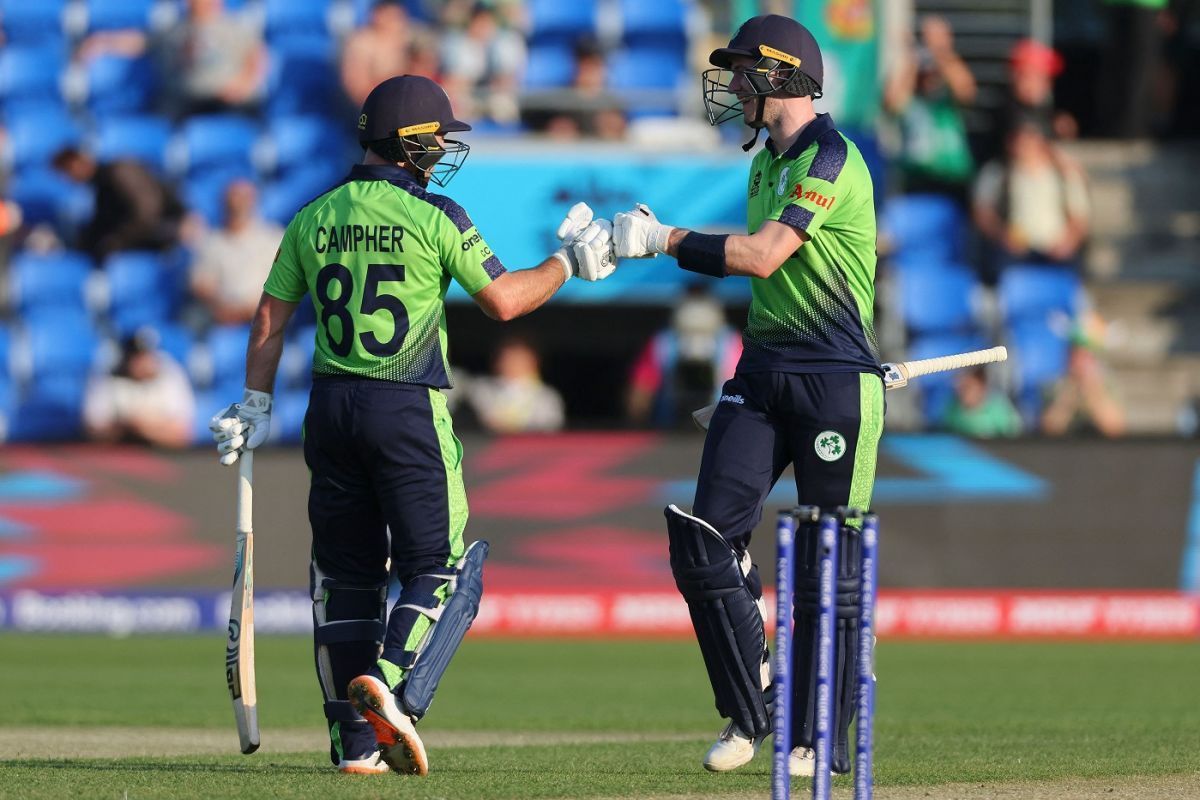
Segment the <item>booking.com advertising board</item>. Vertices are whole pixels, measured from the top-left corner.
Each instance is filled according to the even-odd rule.
[[[640,154],[617,148],[492,156],[472,152],[467,167],[455,176],[452,195],[469,213],[486,242],[510,271],[537,265],[559,246],[554,232],[573,203],[586,201],[599,217],[608,218],[641,202],[649,206],[665,223],[708,232],[745,232],[748,158],[741,153],[698,156],[667,154]],[[654,259],[624,259],[613,276],[595,284],[573,279],[560,291],[557,300],[580,303],[669,303],[679,297],[686,285],[702,278],[678,268],[674,259],[660,256]],[[744,280],[710,281],[710,288],[727,302],[749,302],[749,283]],[[461,287],[453,283],[447,298],[456,302],[467,299]]]

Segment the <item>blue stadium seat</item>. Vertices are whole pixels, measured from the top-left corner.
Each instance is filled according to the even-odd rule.
[[[678,101],[676,91],[685,76],[685,60],[683,52],[668,48],[632,48],[616,52],[609,58],[607,79],[608,87],[622,94],[629,103],[630,116],[641,116],[647,114],[670,115],[676,113]]]
[[[548,89],[568,86],[573,80],[576,72],[575,56],[572,48],[568,45],[553,43],[536,45],[529,50],[522,83],[526,89]]]
[[[26,224],[46,223],[54,226],[70,240],[73,231],[91,218],[94,205],[94,197],[90,187],[72,182],[60,174],[48,168],[29,168],[15,175],[8,189],[9,196],[21,206]]]
[[[308,404],[309,396],[308,391],[291,389],[276,393],[272,415],[270,439],[274,442],[286,444],[299,444],[302,440],[303,426]]]
[[[621,0],[620,9],[624,42],[628,45],[647,46],[666,46],[681,49],[686,48],[686,37],[688,5],[684,0]]]
[[[158,345],[159,349],[171,356],[179,365],[186,367],[195,339],[190,330],[184,326],[174,322],[162,322],[152,326],[158,337]]]
[[[89,61],[85,67],[86,85],[86,105],[97,118],[115,114],[126,114],[147,111],[154,101],[156,89],[155,73],[151,59],[147,57],[128,58],[120,55],[103,55]]]
[[[295,115],[271,119],[262,137],[258,151],[264,155],[259,169],[271,173],[285,173],[323,159],[335,159],[344,151],[350,156],[352,146],[357,148],[350,133],[326,117],[311,115]]]
[[[1007,330],[1006,337],[1011,354],[1018,409],[1028,425],[1035,426],[1041,411],[1045,392],[1050,385],[1066,373],[1070,349],[1070,344],[1066,337],[1056,330],[1044,319],[1028,318],[1018,321]]]
[[[892,197],[888,199],[880,217],[880,233],[889,237],[894,249],[894,260],[906,263],[923,262],[927,264],[961,261],[965,242],[966,227],[964,214],[952,200],[938,195],[915,194]]]
[[[254,175],[253,171],[243,165],[224,166],[193,174],[184,181],[182,194],[187,207],[201,216],[211,226],[219,226],[224,220],[224,194],[229,183],[236,179],[244,178],[253,179]]]
[[[144,30],[150,28],[151,16],[156,0],[86,0],[87,28],[88,32],[124,29],[135,29]]]
[[[980,287],[976,277],[967,266],[949,264],[945,266],[922,267],[903,270],[898,276],[899,305],[901,316],[908,330],[914,334],[942,332],[967,332],[974,328],[975,322],[972,302]]]
[[[214,441],[209,425],[212,416],[231,403],[241,401],[241,391],[235,396],[231,396],[214,389],[194,389],[194,396],[196,413],[193,421],[192,434],[192,444],[198,446],[212,446]]]
[[[915,337],[909,341],[906,358],[912,360],[931,358],[982,349],[988,346],[987,340],[977,334],[942,334],[938,333]],[[954,383],[957,377],[953,371],[925,375],[911,385],[919,391],[922,414],[928,424],[935,424],[942,419],[954,395]]]
[[[53,45],[62,43],[64,35],[62,19],[67,0],[0,0],[0,24],[7,42],[20,42],[24,44],[44,43]]]
[[[136,158],[160,173],[165,169],[167,148],[171,135],[170,124],[161,117],[148,115],[106,117],[99,121],[93,146],[93,151],[98,159],[103,162],[121,158]]]
[[[562,0],[530,0],[527,6],[528,17],[530,26],[530,41],[538,45],[550,42],[556,42],[569,45],[582,38],[593,35],[596,27],[596,0],[573,0],[569,3]]]
[[[997,289],[999,302],[1005,318],[1010,322],[1029,319],[1043,319],[1050,313],[1059,311],[1072,317],[1078,309],[1082,290],[1082,285],[1078,274],[1070,268],[1038,265],[1013,265],[1005,267],[1000,276]]]
[[[328,0],[265,0],[265,30],[267,41],[273,44],[280,39],[328,34],[328,16],[329,4]]]
[[[48,376],[63,375],[87,376],[95,362],[100,341],[96,331],[86,313],[76,309],[46,309],[33,313],[26,313],[21,322],[22,337],[14,344],[14,364],[20,364],[18,372],[22,378],[34,382]]]
[[[279,373],[278,382],[281,387],[296,389],[307,389],[311,384],[311,371],[313,354],[315,347],[316,325],[310,324],[297,326],[289,324],[291,332],[286,341],[279,365]],[[312,303],[306,298],[301,301],[301,306],[312,307]]]
[[[267,106],[270,116],[309,114],[333,116],[340,112],[341,98],[336,68],[327,46],[316,50],[298,44],[296,40],[287,40],[272,48],[267,83],[268,87]]]
[[[83,432],[82,411],[87,383],[87,374],[64,374],[41,378],[30,385],[18,402],[8,421],[8,440],[14,442],[33,442],[66,441],[79,439]]]
[[[11,43],[0,49],[0,98],[11,113],[13,105],[19,102],[29,102],[49,104],[62,99],[60,77],[66,66],[67,60],[65,46],[52,43],[37,46]]]
[[[212,367],[211,388],[238,393],[234,400],[240,400],[245,376],[246,351],[250,329],[249,325],[224,325],[212,327],[207,336],[205,343]]]
[[[264,218],[285,225],[300,208],[338,184],[344,176],[342,166],[329,163],[314,162],[305,167],[295,169],[279,180],[270,182],[263,188],[260,201],[260,212]]]
[[[6,124],[8,138],[5,148],[5,162],[18,172],[31,167],[48,167],[51,159],[62,148],[79,143],[82,139],[82,131],[64,107],[53,105],[30,105],[22,108],[21,113],[8,117]]]
[[[11,306],[23,314],[38,308],[71,309],[83,313],[86,307],[86,285],[92,272],[91,261],[81,253],[68,251],[43,254],[24,252],[15,257],[10,266],[8,294]]]
[[[158,326],[170,321],[183,301],[164,257],[157,253],[129,251],[112,254],[105,262],[103,268],[108,290],[108,319],[116,336],[123,337],[130,335],[143,326]]]
[[[183,124],[179,132],[182,152],[186,163],[186,174],[191,176],[217,169],[241,170],[247,175],[253,171],[251,154],[259,132],[256,125],[247,118],[233,114],[212,114],[192,117]]]

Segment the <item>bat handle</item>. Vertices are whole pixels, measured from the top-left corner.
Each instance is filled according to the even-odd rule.
[[[253,479],[253,451],[247,449],[241,453],[238,461],[239,467],[237,502],[237,532],[242,533],[252,532]]]

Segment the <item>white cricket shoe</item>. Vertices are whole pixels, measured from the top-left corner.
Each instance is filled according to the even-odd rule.
[[[789,755],[788,764],[789,774],[793,777],[813,777],[815,770],[815,751],[811,748],[796,746]]]
[[[714,772],[729,771],[743,766],[751,761],[758,750],[761,740],[746,735],[732,720],[722,731],[704,758],[703,765],[707,770]]]
[[[412,720],[398,708],[393,694],[383,682],[369,675],[361,675],[350,682],[348,689],[349,699],[354,707],[371,725],[375,732],[381,758],[395,773],[425,776],[428,772],[428,762],[423,744],[415,729]]]
[[[388,773],[391,768],[382,760],[381,755],[377,752],[362,759],[343,759],[338,763],[337,768],[342,774],[372,775]]]

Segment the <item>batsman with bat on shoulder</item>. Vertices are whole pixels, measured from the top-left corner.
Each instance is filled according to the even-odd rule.
[[[734,377],[725,383],[707,432],[691,514],[671,505],[665,510],[675,582],[687,602],[720,714],[729,721],[702,762],[709,771],[728,771],[748,764],[771,729],[771,685],[760,575],[747,550],[770,490],[789,464],[794,466],[798,503],[833,513],[840,506],[869,508],[884,414],[884,382],[873,322],[876,228],[871,179],[862,155],[828,115],[814,112],[813,99],[822,96],[822,54],[811,32],[789,17],[769,15],[748,19],[725,47],[713,51],[704,78],[704,100],[712,125],[739,118],[755,132],[744,148],[749,152],[764,128],[769,136],[748,170],[748,235],[710,235],[661,224],[645,205],[614,216],[617,257],[675,256],[681,268],[717,278],[750,276],[752,296],[742,355]],[[805,614],[805,584],[816,584],[803,569],[814,564],[815,534],[798,530],[798,561],[793,710],[797,746],[789,756],[790,773],[812,775],[814,614]],[[849,772],[847,738],[852,710],[856,652],[844,646],[835,695],[834,771]],[[836,634],[853,643],[855,614],[846,607]],[[856,579],[858,559],[844,546],[842,579]],[[838,601],[852,606],[856,596]]]
[[[244,400],[219,412],[210,423],[224,464],[261,445],[268,436],[274,382],[287,322],[307,293],[318,316],[313,369],[314,379],[304,426],[304,456],[311,475],[308,504],[312,535],[310,580],[313,602],[315,660],[331,742],[331,760],[343,773],[427,774],[428,758],[415,726],[428,710],[439,681],[478,610],[487,542],[464,543],[467,503],[462,474],[462,452],[442,390],[451,386],[444,300],[450,280],[456,280],[491,318],[506,321],[540,308],[572,275],[593,282],[615,270],[609,222],[592,220],[591,209],[577,203],[558,229],[564,245],[534,268],[508,272],[458,203],[426,187],[446,185],[463,163],[469,146],[447,136],[471,127],[455,118],[447,93],[429,78],[405,75],[382,81],[365,100],[357,125],[364,156],[343,181],[302,208],[290,222],[266,282],[249,337]],[[398,601],[387,610],[389,568],[402,586]]]

